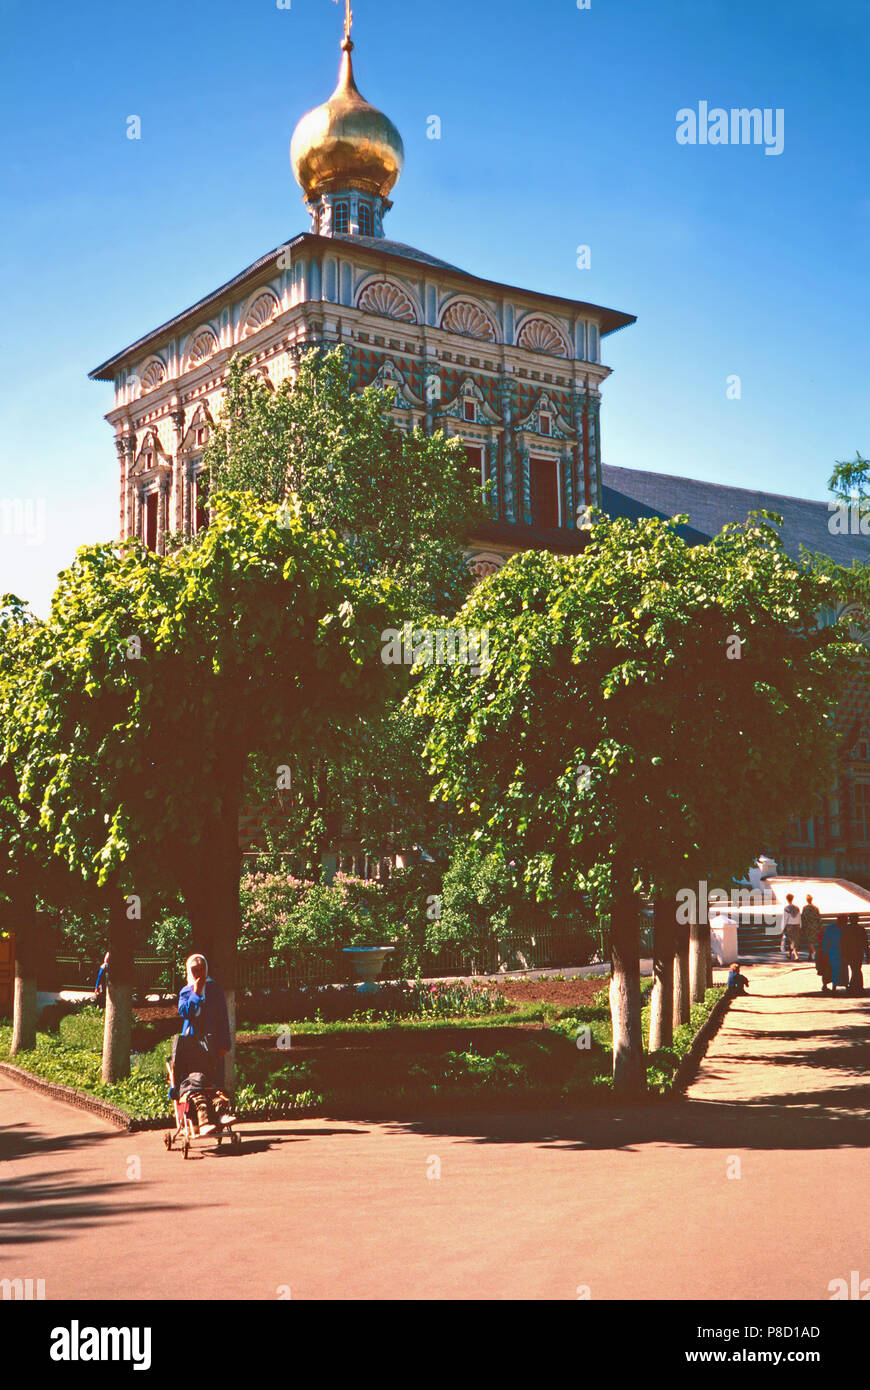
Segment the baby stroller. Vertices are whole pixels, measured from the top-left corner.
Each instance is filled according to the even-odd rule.
[[[184,1159],[188,1158],[192,1142],[198,1138],[213,1139],[219,1148],[225,1136],[236,1150],[241,1147],[241,1136],[233,1130],[232,1124],[223,1123],[216,1114],[214,1119],[215,1129],[211,1134],[202,1135],[199,1128],[197,1112],[192,1095],[181,1095],[181,1087],[185,1079],[198,1068],[207,1064],[199,1047],[193,1049],[188,1046],[194,1040],[179,1036],[174,1039],[171,1059],[166,1064],[170,1098],[173,1103],[176,1131],[164,1133],[164,1144],[169,1151],[179,1139]],[[213,1085],[206,1085],[198,1091],[209,1103],[209,1109],[213,1110],[212,1099],[218,1088]]]

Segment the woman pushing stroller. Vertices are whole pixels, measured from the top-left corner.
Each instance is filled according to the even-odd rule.
[[[178,1013],[184,1020],[182,1035],[177,1038],[173,1054],[173,1072],[181,1096],[188,1096],[196,1109],[200,1134],[209,1134],[216,1128],[210,1109],[210,1102],[214,1112],[214,1118],[221,1125],[233,1124],[235,1118],[230,1111],[230,1103],[222,1089],[224,1078],[223,1058],[229,1050],[230,1034],[228,1014],[224,992],[209,975],[205,957],[194,953],[186,961],[187,984],[179,992]]]

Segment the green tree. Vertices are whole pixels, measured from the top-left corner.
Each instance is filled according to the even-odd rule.
[[[837,461],[828,482],[828,486],[834,497],[844,505],[857,505],[860,515],[864,514],[870,505],[870,461],[861,456],[860,451],[856,451],[855,460]]]
[[[36,943],[37,889],[48,849],[39,836],[38,820],[20,794],[18,772],[8,750],[8,733],[13,723],[19,692],[31,660],[37,623],[24,604],[10,594],[0,599],[0,901],[3,923],[15,934],[15,970],[11,1053],[34,1047],[36,1039],[37,948]]]
[[[839,691],[838,660],[855,652],[839,630],[818,628],[817,613],[831,598],[831,581],[787,557],[772,521],[756,516],[742,526],[730,526],[707,546],[691,548],[678,536],[674,522],[595,520],[585,552],[568,558],[539,551],[518,556],[474,590],[456,623],[489,632],[490,664],[478,675],[462,664],[425,669],[413,705],[431,725],[427,745],[439,795],[452,801],[470,829],[523,864],[527,885],[543,901],[566,890],[587,892],[597,911],[610,913],[614,1084],[622,1093],[641,1090],[644,1078],[638,960],[638,893],[667,895],[694,882],[701,862],[714,874],[743,869],[755,856],[758,845],[813,802],[834,754],[833,711]]]
[[[300,873],[316,879],[339,841],[374,858],[400,854],[413,859],[420,847],[434,857],[445,857],[449,840],[449,819],[442,806],[431,800],[431,780],[423,760],[420,728],[400,702],[407,688],[407,680],[393,668],[386,676],[389,704],[370,717],[360,716],[315,747],[256,754],[249,764],[245,803],[262,807],[280,804],[281,828],[268,830],[269,850],[289,856]]]
[[[73,909],[102,916],[103,905],[100,894],[89,891],[81,877],[52,853],[50,842],[40,821],[39,807],[22,789],[26,760],[16,740],[19,713],[26,689],[44,652],[45,629],[18,598],[8,594],[0,600],[0,916],[15,936],[15,977],[11,1050],[13,1054],[35,1046],[37,1017],[36,998],[42,951],[48,941],[39,939],[39,911],[67,914]]]
[[[304,502],[309,526],[330,528],[342,535],[363,571],[394,583],[401,611],[396,618],[424,622],[454,613],[472,587],[463,552],[463,542],[484,513],[479,478],[467,468],[461,440],[403,431],[391,414],[393,388],[354,390],[343,348],[312,351],[300,357],[297,377],[273,391],[250,367],[251,357],[238,357],[229,365],[223,409],[205,449],[204,464],[215,487],[252,491],[259,499],[281,503],[290,490]],[[285,823],[283,833],[270,836],[274,848],[293,852],[305,873],[319,875],[343,832],[366,852],[379,856],[423,846],[436,855],[446,835],[445,818],[430,800],[430,781],[422,761],[419,730],[399,706],[407,688],[407,667],[390,668],[391,700],[371,717],[362,710],[356,720],[310,748],[294,751],[264,743],[249,769],[246,801],[267,806],[276,797],[276,768],[284,768],[280,798]]]
[[[101,885],[147,904],[159,894],[181,893],[196,942],[227,991],[232,1019],[239,912],[238,817],[248,755],[264,742],[293,751],[312,747],[381,699],[384,682],[379,633],[392,614],[390,584],[363,574],[354,556],[332,531],[317,531],[296,499],[282,511],[247,494],[215,495],[212,523],[200,541],[160,559],[136,543],[84,548],[60,580],[45,628],[46,654],[22,694],[13,742],[25,757],[24,793],[37,803],[54,852]],[[126,958],[115,989],[124,984],[118,1007],[129,1021],[129,975]],[[120,922],[109,944],[120,953],[131,932]],[[116,1047],[110,1069],[114,1076],[126,1066]]]
[[[332,529],[344,538],[364,572],[387,576],[401,589],[406,617],[455,612],[472,585],[461,547],[475,521],[484,517],[479,478],[468,469],[461,440],[403,431],[391,414],[395,390],[373,386],[354,391],[343,348],[327,351],[314,349],[300,356],[297,376],[274,391],[250,369],[250,356],[237,357],[228,365],[222,414],[210,434],[203,461],[214,489],[251,492],[261,500],[279,503],[292,493],[302,501],[307,524],[314,529]]]

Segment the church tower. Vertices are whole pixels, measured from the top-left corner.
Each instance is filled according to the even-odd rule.
[[[600,360],[603,339],[635,321],[633,316],[595,304],[493,281],[385,235],[384,222],[405,159],[401,135],[392,121],[359,93],[354,72],[350,6],[347,0],[338,83],[330,98],[301,117],[291,140],[290,161],[311,219],[310,229],[290,236],[211,293],[109,358],[89,375],[114,384],[114,404],[108,415],[120,463],[120,530],[163,554],[169,534],[195,535],[208,521],[201,475],[204,445],[221,409],[227,364],[237,353],[250,357],[251,369],[276,391],[294,379],[300,355],[313,347],[343,345],[353,385],[390,387],[393,414],[402,429],[458,436],[488,492],[489,519],[468,538],[467,559],[473,573],[485,576],[516,551],[539,546],[570,553],[584,544],[577,517],[601,499],[600,389],[611,370]]]
[[[400,175],[405,158],[401,136],[392,121],[363,98],[356,85],[351,57],[354,47],[350,34],[352,16],[348,5],[338,83],[330,99],[302,116],[292,138],[290,156],[294,175],[301,186],[312,221],[312,231],[326,236],[336,233],[383,238],[383,217],[392,205],[388,196]]]

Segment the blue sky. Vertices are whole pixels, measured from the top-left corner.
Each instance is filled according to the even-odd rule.
[[[586,299],[638,314],[638,324],[603,341],[603,357],[615,372],[604,388],[603,439],[605,462],[823,498],[832,461],[870,450],[868,332],[870,220],[866,100],[870,13],[862,0],[592,0],[588,11],[572,0],[429,0],[356,0],[356,77],[365,96],[392,116],[404,136],[407,157],[386,232],[486,277]],[[81,543],[110,538],[117,530],[119,477],[109,428],[110,386],[87,381],[88,370],[309,224],[287,158],[297,117],[329,94],[335,82],[343,6],[320,0],[171,0],[121,5],[115,0],[1,0],[0,106],[4,143],[0,268],[4,331],[0,335],[0,499],[27,499],[46,508],[43,543],[0,532],[0,591],[15,590],[44,612],[57,573]],[[761,146],[678,146],[675,113],[705,100],[712,106],[784,109],[784,153],[768,157]],[[442,140],[426,139],[427,116],[441,116]],[[141,116],[142,140],[126,139],[126,119]],[[576,247],[591,247],[591,270],[577,269]],[[725,398],[730,374],[741,377],[742,399]]]

